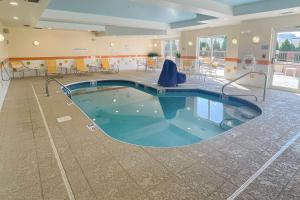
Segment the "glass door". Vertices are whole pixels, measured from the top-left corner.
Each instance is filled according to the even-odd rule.
[[[163,41],[163,56],[166,57],[170,57],[171,55],[171,50],[170,45],[171,41],[169,40],[165,40],[167,41]]]
[[[198,56],[204,58],[211,58],[212,54],[211,53],[212,48],[211,45],[211,38],[207,37],[203,37],[205,38],[199,38],[199,52]]]
[[[300,32],[278,32],[276,40],[276,47],[273,66],[272,86],[273,88],[286,90],[294,92],[300,92]]]
[[[162,41],[162,43],[163,48],[162,51],[163,51],[162,54],[165,58],[167,57],[172,59],[176,57],[176,54],[180,51],[179,46],[179,40],[166,40]]]
[[[214,36],[212,37],[199,37],[198,40],[198,45],[197,50],[198,54],[198,58],[202,64],[203,65],[209,66],[208,67],[209,73],[218,77],[224,77],[224,70],[226,53],[227,45],[227,37],[225,36]]]

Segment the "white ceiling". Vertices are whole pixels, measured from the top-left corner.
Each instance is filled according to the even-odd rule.
[[[38,3],[33,3],[22,0],[0,0],[0,22],[8,26],[19,26],[28,25],[35,26],[43,12],[47,8],[50,1],[51,0],[42,0]],[[18,3],[18,6],[13,6],[8,3],[13,1]],[[20,19],[18,20],[14,20],[13,17],[17,17]]]
[[[176,27],[170,31],[170,24],[165,21],[157,21],[157,15],[154,21],[142,14],[144,13],[139,13],[141,17],[124,17],[109,15],[91,8],[99,5],[95,3],[109,1],[107,0],[95,0],[91,1],[85,0],[42,0],[38,3],[31,3],[24,0],[0,0],[0,22],[8,26],[17,26],[30,25],[33,27],[37,27],[59,29],[86,30],[99,31],[105,31],[107,26],[114,27],[121,27],[119,28],[110,28],[110,30],[118,30],[120,33],[110,33],[116,35],[121,34],[120,31],[125,30],[128,32],[138,33],[137,29],[141,29],[140,33],[146,33],[148,28],[150,34],[157,35],[157,33],[172,33],[177,34],[176,31],[186,30],[229,25],[241,23],[241,21],[260,18],[281,16],[283,12],[293,12],[287,14],[296,14],[300,13],[300,7],[296,7],[296,4],[300,6],[300,1],[293,4],[294,0],[285,0],[284,5],[281,0],[267,0],[263,1],[245,0],[226,0],[227,4],[222,0],[166,0],[130,0],[131,4],[141,4],[147,9],[144,5],[152,4],[156,6],[160,6],[169,10],[173,10],[175,14],[194,13],[198,16],[202,17],[198,22],[198,18],[192,19],[194,23],[186,23],[189,26],[185,26],[185,21],[182,21],[183,27]],[[251,8],[255,5],[260,5],[260,3],[270,3],[270,9],[273,5],[272,11],[259,11],[247,10],[249,14],[235,15],[234,12],[235,7],[231,4],[239,2],[252,2],[254,3],[237,5]],[[11,1],[19,2],[19,6],[13,6],[8,3]],[[80,12],[80,5],[85,6],[85,11]],[[205,16],[209,16],[216,17],[213,19],[205,18]],[[68,7],[68,1],[71,6],[72,1],[76,5]],[[18,20],[13,20],[14,15],[20,18]],[[290,8],[283,9],[279,6]],[[50,4],[55,2],[60,4]],[[90,8],[92,12],[87,12]]]

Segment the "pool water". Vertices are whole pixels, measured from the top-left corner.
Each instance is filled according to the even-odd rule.
[[[73,92],[72,99],[94,122],[100,128],[108,135],[117,140],[132,144],[151,147],[177,147],[197,143],[212,137],[252,119],[260,114],[260,110],[253,107],[250,103],[246,105],[240,102],[229,101],[226,103],[222,102],[219,97],[207,95],[197,91],[188,92],[184,91],[167,92],[164,94],[157,94],[153,90],[147,91],[140,87],[136,88],[122,84],[114,84],[110,86],[106,84],[100,87],[89,87],[71,88]]]

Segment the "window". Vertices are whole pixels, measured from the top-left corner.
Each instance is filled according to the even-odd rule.
[[[179,52],[180,48],[179,50],[179,40],[163,40],[162,43],[162,55],[165,57],[176,57],[176,53]]]
[[[227,41],[227,37],[225,36],[215,36],[213,37],[202,37],[198,38],[198,57],[208,57],[212,59],[223,59],[226,57]]]

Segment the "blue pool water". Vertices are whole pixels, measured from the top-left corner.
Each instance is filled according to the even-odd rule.
[[[89,82],[77,83],[67,86],[73,91],[72,99],[95,123],[99,127],[108,135],[115,139],[132,144],[153,147],[177,147],[197,143],[203,140],[213,137],[260,115],[261,111],[258,107],[244,100],[236,98],[230,98],[225,101],[222,101],[219,94],[200,90],[167,90],[162,93],[151,87],[145,87],[144,85],[128,81],[99,81],[97,82]]]

